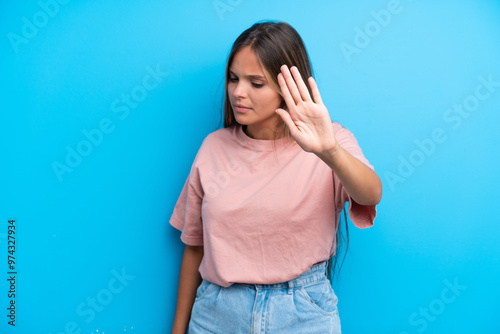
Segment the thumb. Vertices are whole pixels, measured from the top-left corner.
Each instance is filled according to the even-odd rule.
[[[293,131],[295,129],[295,125],[288,111],[287,111],[283,109],[279,108],[280,109],[276,109],[275,111],[283,120],[290,130],[291,131]]]

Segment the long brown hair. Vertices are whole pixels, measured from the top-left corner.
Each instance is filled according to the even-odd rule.
[[[245,47],[249,46],[256,55],[263,67],[270,77],[271,83],[281,94],[277,77],[281,70],[281,65],[287,65],[290,69],[293,65],[297,67],[312,97],[312,92],[307,78],[313,76],[313,72],[310,60],[304,43],[301,37],[293,27],[287,23],[278,21],[262,21],[256,23],[239,35],[233,44],[228,58],[225,73],[225,83],[224,90],[225,94],[223,112],[224,128],[230,127],[238,124],[234,116],[228,95],[227,88],[230,76],[230,70],[235,54]],[[341,227],[339,222],[335,222],[336,228],[336,245],[335,260],[332,261],[333,257],[330,257],[327,264],[327,277],[332,282],[332,277],[338,264],[339,252],[343,243],[348,247],[348,239],[347,220],[345,220],[346,224],[346,240],[342,236]],[[274,139],[284,136],[290,136],[290,132],[285,122],[278,115],[278,124],[274,132]],[[285,101],[282,98],[280,108],[288,111]]]

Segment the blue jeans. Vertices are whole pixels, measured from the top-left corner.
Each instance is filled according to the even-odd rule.
[[[205,280],[198,287],[187,332],[189,334],[209,333],[224,334],[255,334],[259,333],[272,334],[284,333],[288,334],[295,333],[341,334],[341,329],[337,306],[337,298],[326,276],[326,262],[315,265],[296,278],[286,282],[274,284],[257,284],[235,283],[226,288]]]

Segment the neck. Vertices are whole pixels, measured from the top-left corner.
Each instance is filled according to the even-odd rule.
[[[281,138],[285,136],[284,132],[280,134],[277,133],[278,129],[276,128],[272,130],[268,128],[257,130],[256,130],[252,127],[249,128],[247,125],[242,125],[242,128],[245,134],[250,137],[254,139],[261,140],[272,140]]]

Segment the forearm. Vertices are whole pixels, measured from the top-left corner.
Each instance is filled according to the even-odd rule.
[[[377,174],[371,169],[337,144],[335,149],[317,153],[314,153],[327,164],[336,174],[346,190],[353,200],[362,205],[374,205],[379,203],[382,195],[382,186],[381,181]]]
[[[188,326],[196,294],[197,289],[201,283],[202,279],[198,269],[203,257],[204,251],[203,246],[192,246],[186,245],[184,252],[180,270],[178,289],[177,302],[174,321],[172,331],[173,334],[185,334]]]

